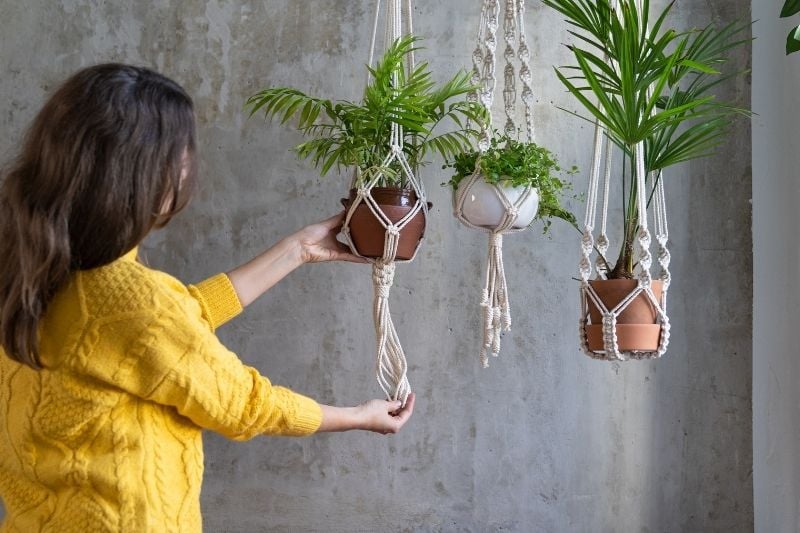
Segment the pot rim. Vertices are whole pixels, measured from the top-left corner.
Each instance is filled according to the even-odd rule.
[[[372,190],[384,192],[395,192],[399,194],[406,195],[416,194],[416,190],[412,188],[402,187],[376,187],[378,186],[370,188]],[[353,195],[357,194],[357,188],[350,188],[349,193]]]
[[[607,283],[612,284],[621,284],[625,283],[638,284],[639,280],[635,278],[609,279],[598,279],[600,278],[588,280],[590,284],[603,284]],[[662,284],[665,282],[663,280],[656,278],[651,279],[651,284]]]
[[[480,175],[483,179],[481,180],[488,185],[503,186],[502,181],[511,181],[514,179],[509,177],[505,180],[502,176],[501,178],[501,183],[491,183],[486,180],[485,174],[482,171],[478,170],[472,174],[476,174]],[[513,189],[518,189],[527,187],[524,185],[506,185],[504,186]],[[468,181],[466,175],[465,178],[461,180],[457,188],[459,188]],[[538,192],[538,187],[531,186],[531,189]]]

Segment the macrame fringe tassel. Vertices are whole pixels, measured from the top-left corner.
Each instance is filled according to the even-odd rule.
[[[377,381],[388,399],[394,401],[401,400],[403,407],[411,390],[407,375],[407,363],[405,355],[391,317],[388,300],[394,277],[395,267],[394,263],[378,260],[373,265],[374,303],[374,321],[376,330],[377,350]]]
[[[501,332],[510,330],[511,324],[510,306],[504,269],[502,251],[503,233],[495,232],[490,234],[486,280],[480,305],[483,309],[483,325],[484,333],[483,344],[480,354],[481,363],[484,368],[489,367],[489,354],[496,358],[499,354],[501,343]]]

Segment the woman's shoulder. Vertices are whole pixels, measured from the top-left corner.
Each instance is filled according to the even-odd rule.
[[[95,269],[77,272],[72,284],[86,318],[100,317],[106,319],[134,314],[150,314],[164,312],[166,307],[171,307],[185,299],[189,295],[188,290],[179,280],[163,272],[152,269],[136,261],[120,259],[108,265]]]
[[[160,321],[182,315],[185,304],[180,303],[189,292],[178,280],[166,274],[154,270],[134,261],[120,259],[102,267],[75,272],[68,281],[56,294],[50,303],[43,319],[41,331],[41,357],[44,365],[50,367],[58,366],[82,345],[97,336],[91,332],[105,332],[121,339]]]

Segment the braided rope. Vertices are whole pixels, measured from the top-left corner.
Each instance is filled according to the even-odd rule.
[[[525,6],[524,0],[517,0],[517,13],[519,32],[519,42],[517,54],[521,64],[519,74],[519,78],[522,83],[522,90],[521,99],[524,105],[525,119],[527,139],[528,142],[534,142],[533,106],[534,98],[532,87],[532,75],[529,64],[530,58],[530,50],[527,43],[524,20]]]
[[[485,30],[481,33],[484,37],[482,58],[483,58],[481,85],[479,95],[479,99],[486,109],[488,115],[487,124],[492,124],[492,108],[497,80],[496,75],[496,51],[497,45],[496,34],[498,27],[499,10],[500,8],[498,0],[484,0],[484,9],[485,17],[482,17],[482,23],[485,23]],[[483,126],[481,133],[481,137],[478,144],[479,148],[482,152],[489,148],[491,140],[491,126]]]
[[[506,122],[504,128],[505,134],[511,136],[516,134],[516,127],[513,116],[515,108],[516,100],[515,70],[512,61],[517,58],[514,48],[517,32],[516,25],[517,21],[516,0],[507,0],[506,4],[504,20],[504,33],[505,45],[504,56],[506,63],[504,69],[504,76],[503,99]]]

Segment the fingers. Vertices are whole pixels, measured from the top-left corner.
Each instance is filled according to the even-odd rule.
[[[396,421],[400,423],[398,429],[403,426],[411,416],[413,412],[415,401],[415,393],[410,393],[407,399],[406,404],[403,408],[393,414]]]
[[[359,257],[351,253],[349,247],[337,241],[337,246],[338,250],[335,259],[337,260],[350,262],[357,263],[368,263],[367,258]]]
[[[339,227],[343,224],[345,216],[345,210],[335,215],[318,223],[324,227],[329,230],[333,230]]]
[[[412,415],[415,401],[415,396],[412,392],[407,398],[406,405],[402,407],[402,402],[398,401],[387,402],[386,406],[390,417],[387,428],[380,432],[384,434],[395,434],[402,428]]]
[[[340,261],[344,261],[349,262],[363,264],[368,263],[368,260],[365,258],[356,256],[350,253],[341,253],[336,259]]]

